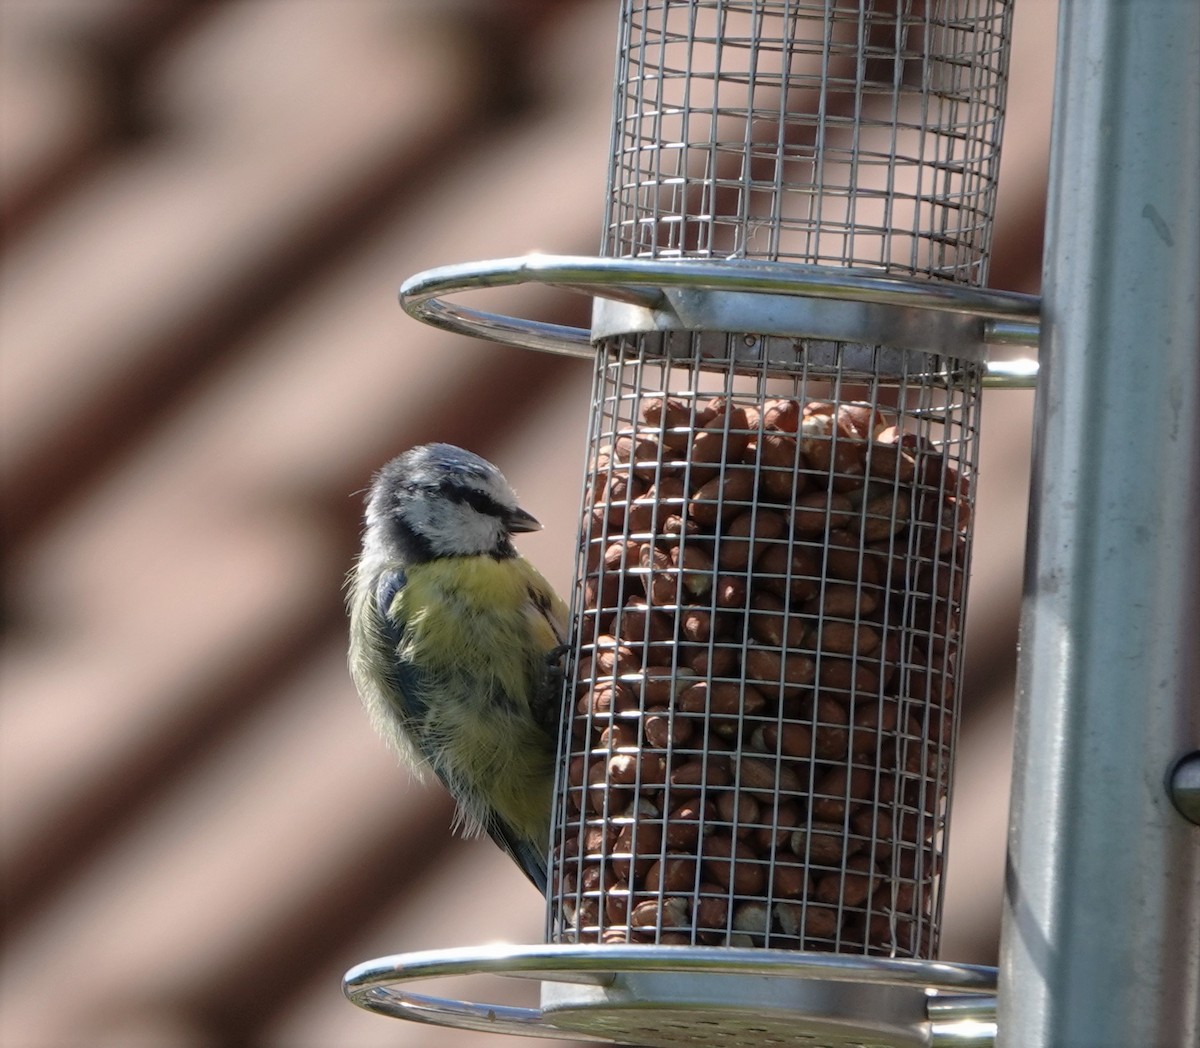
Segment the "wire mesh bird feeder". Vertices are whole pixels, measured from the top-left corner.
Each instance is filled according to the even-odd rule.
[[[535,1013],[438,1002],[381,988],[399,975],[394,958],[350,976],[366,1007],[453,1025],[650,1044],[920,1045],[990,1039],[994,971],[937,962],[983,386],[1025,382],[987,359],[990,344],[1035,345],[1036,301],[985,290],[1010,46],[1011,0],[698,0],[622,2],[603,258],[526,258],[430,271],[405,285],[406,307],[429,322],[510,343],[589,356],[595,370],[550,869],[546,946],[523,951],[407,958],[404,977],[480,969],[544,974],[542,1008]],[[523,282],[557,284],[595,297],[589,333],[447,306],[449,292]]]
[[[776,320],[755,298],[685,288],[653,307],[600,303],[592,332],[599,333],[577,630],[575,711],[563,756],[565,809],[557,821],[551,940],[803,948],[904,957],[932,957],[937,946],[948,796],[953,757],[983,354],[959,337],[933,338],[918,318],[849,318],[843,302],[801,304],[805,316]],[[985,277],[1003,112],[1009,4],[710,3],[626,5],[621,38],[605,253],[625,258],[719,260],[736,274],[746,261],[849,269],[974,286]]]

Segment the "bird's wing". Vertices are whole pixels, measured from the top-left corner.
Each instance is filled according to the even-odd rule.
[[[480,821],[483,829],[502,850],[507,853],[544,896],[548,880],[545,857],[539,847],[518,835],[498,814],[490,809]],[[398,700],[400,707],[397,711],[407,724],[419,725],[428,710],[428,696],[432,686],[430,675],[409,661],[394,657],[389,662],[390,695]],[[407,581],[403,570],[396,569],[382,573],[378,578],[375,591],[377,619],[390,652],[397,652],[404,638],[407,622],[397,614],[396,599]],[[433,751],[424,742],[422,732],[410,730],[407,737],[450,793],[454,796],[454,788]]]
[[[539,682],[532,702],[534,715],[552,739],[557,737],[561,717],[560,702],[569,632],[567,606],[544,578],[527,562],[522,563],[527,576],[527,596],[526,613],[535,642],[543,653],[543,661],[539,668]]]
[[[384,571],[377,577],[375,590],[376,620],[382,637],[393,657],[389,661],[389,683],[393,685],[388,696],[398,700],[400,707],[397,711],[407,724],[417,724],[424,718],[427,708],[428,677],[411,663],[395,656],[403,640],[406,627],[405,621],[394,614],[394,608],[397,597],[407,582],[406,574],[400,569]],[[420,754],[429,762],[431,755],[423,750]],[[410,732],[416,745],[418,733]]]
[[[489,836],[503,851],[507,853],[543,896],[546,894],[548,882],[546,859],[540,848],[528,840],[518,836],[504,820],[492,812],[484,827]]]

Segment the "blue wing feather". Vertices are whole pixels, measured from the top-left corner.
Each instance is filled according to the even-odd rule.
[[[389,663],[390,693],[400,704],[399,712],[406,722],[418,726],[428,711],[428,697],[431,687],[430,676],[408,661],[393,656]],[[516,834],[509,825],[494,812],[489,812],[482,826],[495,843],[512,858],[541,893],[545,894],[548,880],[545,857],[538,846]],[[393,613],[394,601],[407,582],[405,573],[398,568],[380,573],[375,590],[377,619],[383,636],[392,652],[396,653],[402,642],[407,623]],[[431,751],[424,745],[422,732],[414,730],[408,734],[444,785],[450,790],[450,784]]]
[[[425,698],[429,687],[428,675],[420,671],[410,662],[394,657],[402,642],[406,626],[404,620],[394,617],[392,610],[395,599],[408,581],[403,570],[395,569],[381,573],[376,582],[376,612],[380,630],[393,656],[389,662],[389,679],[393,686],[391,694],[402,704],[399,711],[408,722],[421,722],[429,706]],[[422,748],[423,755],[428,759],[431,755]],[[414,734],[414,741],[420,744],[420,737]]]

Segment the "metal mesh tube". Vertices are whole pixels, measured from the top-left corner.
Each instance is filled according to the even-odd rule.
[[[551,941],[760,946],[927,958],[937,950],[971,540],[981,362],[879,343],[858,332],[766,341],[751,326],[743,331],[668,330],[606,337],[598,347],[584,512],[573,602],[575,636],[552,841],[548,936]],[[622,11],[606,252],[626,257],[732,257],[857,268],[971,284],[981,283],[987,265],[1010,14],[1008,2],[807,3],[740,0],[652,3],[627,0]]]
[[[986,277],[1004,108],[1011,3],[1003,0],[904,0],[816,0],[625,0],[621,22],[609,201],[603,254],[621,257],[739,257],[870,268],[982,286]]]
[[[610,346],[599,368],[592,438],[599,451],[591,468],[577,608],[577,652],[556,850],[551,939],[801,947],[901,956],[929,956],[936,947],[970,529],[979,367],[920,354],[877,352],[872,373],[799,363],[794,371],[646,358],[631,344]]]

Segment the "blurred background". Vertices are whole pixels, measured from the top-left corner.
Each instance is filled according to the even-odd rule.
[[[617,10],[616,0],[0,0],[0,196],[4,233],[0,295],[0,484],[5,554],[0,650],[0,863],[4,908],[0,1038],[2,1048],[288,1048],[516,1044],[391,1021],[354,1009],[339,992],[343,970],[367,958],[425,948],[542,940],[542,902],[490,844],[450,838],[451,805],[439,789],[415,787],[372,733],[344,669],[342,583],[357,546],[362,491],[375,467],[410,445],[436,439],[464,444],[498,463],[546,529],[520,545],[564,593],[569,587],[589,392],[587,364],[448,336],[404,317],[394,292],[408,274],[436,265],[541,251],[594,255],[601,239]],[[996,391],[985,396],[964,721],[951,834],[943,958],[990,964],[996,959],[1011,751],[1011,703],[1025,527],[1032,395]],[[1050,2],[1018,4],[991,286],[1038,291],[1056,11]],[[500,293],[486,306],[586,327],[589,305],[582,297],[526,289]],[[433,986],[433,992],[528,1003],[531,987],[486,981]]]

